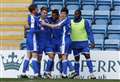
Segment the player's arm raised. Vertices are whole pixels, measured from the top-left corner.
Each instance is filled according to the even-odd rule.
[[[47,26],[51,28],[55,28],[59,27],[63,24],[66,19],[63,20],[57,24],[51,24],[47,23],[44,21],[43,21],[40,23],[44,26]]]

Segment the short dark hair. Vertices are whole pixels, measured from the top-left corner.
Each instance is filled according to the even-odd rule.
[[[59,15],[59,13],[58,9],[54,9],[53,11],[52,9],[52,13],[56,13],[54,14]]]
[[[33,13],[31,12],[37,8],[35,4],[31,4],[28,8],[29,12]]]
[[[39,10],[44,11],[42,10],[48,11],[48,8],[46,7],[41,7],[41,9]]]
[[[64,6],[61,10],[61,12],[66,12],[67,15],[69,13],[67,8],[65,7]]]
[[[74,12],[78,12],[81,16],[81,11],[82,10],[78,9]]]

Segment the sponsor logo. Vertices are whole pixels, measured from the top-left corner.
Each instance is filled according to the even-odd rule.
[[[4,67],[4,70],[14,69],[15,70],[19,70],[20,67],[23,61],[24,56],[20,57],[19,58],[17,54],[14,53],[16,52],[13,52],[6,57],[2,55],[1,58],[2,58],[2,62]]]

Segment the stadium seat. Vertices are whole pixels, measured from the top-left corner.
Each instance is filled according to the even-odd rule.
[[[117,18],[120,19],[120,11],[111,11],[111,18],[114,19],[116,18],[117,20]]]
[[[64,2],[64,0],[49,0],[49,3],[52,4],[63,4]]]
[[[92,23],[93,17],[93,11],[87,10],[81,10],[82,16],[84,18],[90,20],[91,24]]]
[[[96,19],[95,24],[98,25],[104,25],[102,24],[107,25],[108,21],[109,20],[103,19]]]
[[[110,9],[112,6],[112,0],[97,0],[97,5],[99,10],[110,10]]]
[[[97,0],[97,5],[111,5],[111,1],[113,0]]]
[[[51,10],[56,9],[61,10],[63,6],[61,5],[50,5],[50,8]]]
[[[98,10],[102,10],[102,11],[106,10],[110,10],[110,6],[108,5],[99,5],[98,8]]]
[[[50,1],[48,0],[34,0],[32,1],[36,4],[46,4]]]
[[[115,11],[120,11],[120,6],[115,6]]]
[[[37,7],[39,9],[42,7],[48,7],[48,5],[44,4],[40,5],[42,4],[38,4]]]
[[[115,19],[111,21],[112,25],[120,25],[120,21],[119,23],[120,20]]]
[[[113,0],[114,7],[115,6],[120,6],[120,0]]]
[[[69,16],[72,16],[73,17],[75,10],[79,9],[79,5],[67,5],[67,7],[69,11]]]
[[[81,3],[81,0],[67,0],[65,1],[65,4],[68,8],[69,9],[72,10],[73,9],[73,10],[75,10],[79,8],[80,9],[81,8],[81,4],[80,3]],[[75,9],[73,9],[74,7]],[[72,9],[69,8],[72,8]],[[72,7],[73,6],[73,8]],[[71,6],[71,7],[70,6]]]
[[[35,0],[32,2],[38,6],[38,8],[41,8],[43,6],[47,6],[48,8],[49,0]]]
[[[120,40],[120,34],[109,34],[108,37],[110,39],[115,39]]]
[[[65,3],[67,5],[73,5],[77,4],[80,5],[81,4],[81,0],[66,0]]]
[[[108,34],[120,34],[120,25],[109,25],[108,28]]]
[[[104,42],[105,35],[103,34],[94,34],[95,45],[96,45],[95,49],[92,50],[103,50]]]
[[[95,50],[103,50],[104,46],[104,39],[95,39],[95,43],[96,47],[95,45]]]
[[[97,5],[96,7],[97,0],[82,0],[82,8],[83,10],[87,9],[88,11],[88,9],[92,10],[96,9]]]
[[[112,24],[116,25],[120,25],[120,21],[119,23],[120,19],[120,11],[112,11],[111,14],[111,20]]]
[[[98,34],[102,34],[106,35],[107,26],[105,25],[92,25],[92,29],[93,33]]]
[[[95,11],[95,22],[97,20],[98,22],[97,22],[98,24],[106,23],[107,22],[107,24],[110,16],[110,11],[99,11],[99,10]],[[101,20],[104,20],[101,22]],[[98,21],[99,19],[100,21]],[[96,22],[95,23],[96,23]]]
[[[120,43],[119,45],[120,41],[120,40],[114,39],[106,39],[105,42],[104,46],[104,50],[119,50],[120,46],[119,48]]]
[[[95,5],[97,2],[97,0],[82,0],[82,4],[85,5],[85,4],[90,5]]]
[[[103,39],[103,41],[105,37],[104,34],[94,34],[94,39]]]
[[[95,8],[94,5],[83,5],[82,9],[85,10],[90,10],[94,11]]]

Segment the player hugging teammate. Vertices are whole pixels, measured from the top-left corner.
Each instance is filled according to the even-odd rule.
[[[26,40],[27,38],[26,46],[27,44],[27,55],[24,60],[22,74],[19,76],[22,78],[26,78],[28,77],[26,73],[29,67],[29,63],[31,59],[32,63],[32,66],[34,74],[32,74],[30,78],[34,79],[35,78],[43,78],[40,71],[41,69],[41,60],[44,52],[48,57],[47,65],[45,69],[44,75],[42,75],[46,78],[51,79],[54,77],[51,74],[53,66],[54,66],[54,59],[55,55],[58,55],[60,63],[59,65],[60,69],[59,71],[61,75],[61,78],[69,78],[73,79],[75,78],[79,78],[80,69],[78,68],[80,67],[79,60],[79,53],[81,53],[85,55],[86,60],[89,70],[91,79],[95,79],[95,77],[93,74],[93,66],[91,60],[90,61],[89,46],[88,41],[90,40],[92,48],[94,48],[95,47],[94,42],[93,35],[89,24],[88,21],[82,18],[80,10],[76,10],[74,16],[74,18],[71,22],[71,20],[68,16],[69,13],[67,8],[65,7],[61,9],[60,13],[59,15],[59,10],[56,9],[52,10],[52,14],[51,17],[48,17],[48,10],[45,6],[40,9],[40,13],[38,13],[38,10],[36,6],[32,4],[28,8],[30,13],[28,16],[28,23],[30,31],[29,32],[27,35]],[[72,49],[75,59],[75,64],[74,67],[68,59],[68,56],[72,54],[71,53]],[[70,71],[69,77],[67,71],[67,67],[69,67]]]

